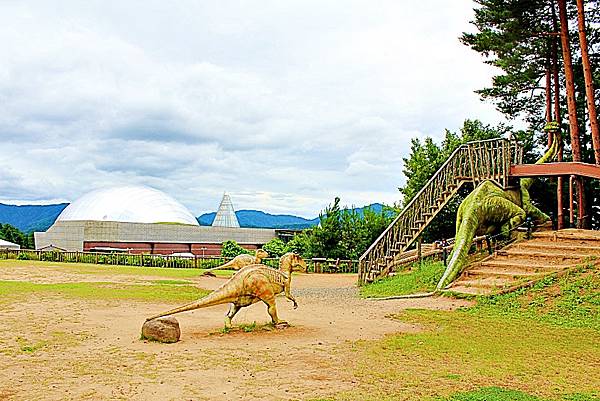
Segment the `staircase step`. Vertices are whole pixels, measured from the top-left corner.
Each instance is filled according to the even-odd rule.
[[[559,231],[550,231],[534,232],[533,235],[534,238],[541,238],[555,240],[557,239],[562,240],[570,240],[593,241],[598,241],[600,244],[600,231],[585,230],[575,229],[567,229]]]
[[[600,256],[600,245],[580,244],[566,244],[562,243],[537,241],[532,241],[524,242],[516,244],[509,249],[529,250],[530,251],[537,250],[556,254],[559,253],[575,252],[580,254],[583,253],[590,255],[596,255]]]
[[[471,295],[487,295],[491,293],[492,289],[490,288],[466,286],[464,285],[454,285],[446,289],[446,291],[464,294]]]
[[[462,278],[456,281],[452,286],[448,287],[448,289],[452,289],[455,286],[461,286],[481,288],[490,288],[488,289],[500,288],[511,285],[515,284],[515,280],[508,278],[504,277],[500,278],[492,277],[487,277],[483,278]]]
[[[486,270],[495,269],[506,271],[528,271],[532,272],[549,271],[561,270],[564,268],[574,267],[578,265],[578,263],[570,263],[560,264],[562,263],[555,264],[543,263],[543,261],[536,262],[532,261],[525,261],[525,263],[520,263],[511,259],[507,260],[502,260],[492,259],[487,261],[481,262],[475,268],[481,268],[485,266]]]
[[[582,260],[590,256],[589,254],[581,253],[552,253],[539,251],[535,250],[508,249],[506,250],[500,250],[495,253],[500,258],[521,259],[529,260],[530,259],[545,259],[549,257],[562,259],[563,260]]]
[[[463,272],[464,277],[494,277],[519,278],[530,277],[543,276],[549,273],[547,272],[534,272],[519,270],[506,270],[484,269],[470,269]]]

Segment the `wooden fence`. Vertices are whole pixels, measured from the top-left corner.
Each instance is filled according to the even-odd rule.
[[[0,259],[30,260],[56,262],[75,263],[85,263],[111,265],[174,268],[191,268],[208,269],[222,265],[233,259],[229,257],[211,256],[200,256],[188,257],[148,254],[135,254],[88,252],[49,251],[35,250],[6,250],[0,250]],[[326,273],[358,273],[358,260],[339,260],[320,258],[305,259],[309,272]],[[271,267],[278,268],[279,258],[264,258],[262,263]]]

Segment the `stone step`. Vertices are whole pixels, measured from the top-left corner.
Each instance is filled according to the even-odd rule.
[[[497,250],[496,254],[497,260],[504,260],[508,258],[513,259],[525,260],[536,259],[547,259],[548,257],[557,258],[563,260],[582,260],[590,256],[590,254],[565,252],[550,253],[547,251],[514,248],[512,249]]]
[[[491,289],[500,288],[513,285],[517,282],[516,280],[504,277],[495,277],[473,278],[465,278],[461,277],[457,282],[448,289],[450,289],[455,286],[460,286],[475,287]]]
[[[561,242],[564,240],[587,241],[595,241],[600,242],[600,231],[585,230],[573,229],[567,229],[559,231],[551,231],[533,232],[533,238],[550,239],[548,240],[555,241],[560,240]]]
[[[488,288],[478,287],[474,287],[459,285],[453,285],[453,286],[447,289],[446,290],[446,291],[470,295],[487,295],[491,293],[492,289]]]
[[[544,272],[538,272],[518,270],[508,270],[486,269],[470,269],[464,272],[464,277],[485,277],[508,278],[518,278],[518,279],[530,277],[533,278],[539,276],[543,276],[549,273],[548,271]]]
[[[517,250],[538,251],[555,254],[559,254],[574,253],[590,255],[596,255],[600,257],[600,245],[584,244],[579,243],[575,244],[568,244],[561,241],[560,243],[541,241],[530,241],[526,242],[518,243],[508,249]]]
[[[507,268],[511,268],[517,270],[537,269],[540,270],[552,270],[561,269],[565,267],[576,267],[579,263],[558,263],[552,263],[552,261],[540,260],[535,261],[531,260],[521,263],[517,260],[511,259],[503,260],[493,259],[481,262],[473,267],[496,268],[506,270]]]

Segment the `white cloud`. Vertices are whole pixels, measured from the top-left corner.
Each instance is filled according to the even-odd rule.
[[[482,105],[472,91],[487,84],[491,73],[478,57],[457,41],[461,31],[468,30],[473,2],[433,0],[414,2],[325,1],[201,2],[181,1],[76,2],[8,1],[1,4],[0,39],[4,45],[0,57],[0,200],[13,201],[73,200],[91,189],[111,184],[142,183],[164,190],[187,205],[195,214],[216,209],[223,190],[232,194],[236,207],[313,216],[337,195],[344,203],[358,205],[399,200],[398,186],[402,184],[402,158],[408,154],[411,136],[442,136],[444,127],[456,131],[465,118],[479,118],[492,123],[500,119],[490,106]]]

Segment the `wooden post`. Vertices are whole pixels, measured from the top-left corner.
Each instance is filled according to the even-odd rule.
[[[558,63],[558,37],[553,37],[551,46],[552,60],[552,70],[554,90],[553,92],[554,102],[554,120],[558,123],[559,127],[556,133],[556,138],[559,146],[557,160],[560,163],[563,159],[563,150],[562,135],[560,126],[562,121],[560,107],[560,85]],[[564,229],[564,211],[563,196],[564,178],[560,175],[557,179],[557,229]],[[553,28],[554,32],[559,32],[558,24],[554,7],[554,3],[552,3],[552,12]]]
[[[569,179],[569,228],[573,228],[574,226],[574,213],[573,204],[574,200],[573,193],[573,182],[574,176],[570,176]]]
[[[417,240],[417,257],[419,262],[419,266],[423,265],[422,264],[422,239],[420,235]]]
[[[587,105],[590,122],[594,155],[596,164],[600,164],[600,128],[599,130],[595,101],[593,79],[589,59],[587,39],[585,29],[585,17],[583,0],[577,0],[578,18],[578,29],[581,52],[583,70],[584,74],[585,88]]]
[[[561,41],[565,74],[566,89],[572,152],[573,156],[573,161],[578,162],[582,160],[581,153],[581,149],[577,119],[576,101],[575,96],[574,78],[569,38],[567,8],[566,10],[566,0],[558,0],[561,35]],[[585,215],[584,206],[584,194],[583,181],[580,177],[576,180],[578,193],[578,216],[581,216],[578,220],[578,227],[582,228],[583,221],[581,217]]]

